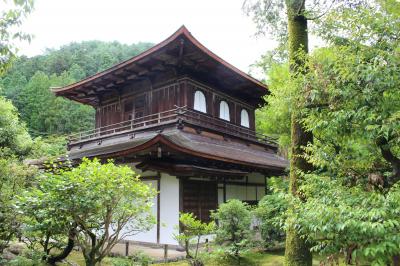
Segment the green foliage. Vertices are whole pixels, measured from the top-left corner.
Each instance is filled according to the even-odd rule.
[[[379,265],[385,265],[391,262],[392,256],[400,254],[398,243],[398,210],[393,205],[398,197],[398,186],[400,178],[400,121],[399,116],[400,104],[399,41],[396,36],[399,31],[400,19],[398,13],[392,11],[394,6],[400,7],[395,1],[375,2],[370,4],[366,3],[355,9],[345,7],[336,9],[326,16],[318,33],[330,43],[328,47],[317,49],[308,57],[305,67],[308,71],[298,73],[296,81],[291,84],[298,88],[305,88],[308,96],[301,111],[304,118],[302,123],[314,135],[314,143],[306,148],[308,153],[306,159],[317,168],[313,174],[301,176],[303,180],[297,191],[302,200],[294,197],[288,203],[294,208],[286,212],[288,219],[287,224],[293,222],[297,232],[309,241],[314,250],[326,255],[336,256],[340,253],[345,253],[348,261],[363,260]]]
[[[282,89],[279,93],[273,92],[268,99],[270,106],[261,111],[260,117],[267,120],[259,126],[267,131],[277,127],[273,115],[275,110],[276,118],[286,116],[289,120],[288,107],[284,109],[284,101],[301,97],[296,93],[305,89],[304,107],[299,110],[304,118],[301,123],[314,135],[314,143],[306,148],[306,159],[317,168],[313,174],[303,176],[297,192],[301,199],[291,198],[287,203],[294,208],[286,212],[289,222],[293,222],[298,234],[309,240],[314,250],[326,255],[336,256],[340,253],[346,253],[348,263],[356,258],[380,265],[391,263],[391,256],[400,254],[398,247],[398,235],[394,228],[398,228],[397,207],[391,206],[397,197],[400,174],[400,80],[399,41],[398,36],[400,21],[398,1],[382,1],[348,1],[331,9],[318,23],[314,31],[328,43],[326,47],[314,50],[312,54],[304,58],[306,63],[290,82],[289,89],[285,85],[288,79],[285,74],[276,76]],[[274,72],[282,71],[283,65],[270,64],[270,76],[274,78]],[[272,84],[277,83],[271,78]]]
[[[7,266],[42,266],[46,265],[42,262],[42,258],[43,254],[40,252],[33,250],[25,250],[23,253],[12,260],[4,264]]]
[[[22,214],[26,216],[26,230],[40,239],[46,239],[49,235],[55,238],[64,234],[64,238],[67,238],[71,228],[76,228],[75,242],[80,246],[87,265],[94,265],[103,259],[117,242],[127,236],[151,229],[155,221],[151,214],[152,200],[156,193],[154,189],[141,182],[129,166],[116,166],[110,161],[103,165],[96,159],[92,160],[84,159],[78,167],[66,170],[60,169],[55,173],[45,173],[37,179],[37,185],[25,193],[19,199],[19,204]]]
[[[133,265],[131,260],[129,258],[125,258],[115,257],[116,258],[111,258],[107,259],[108,263],[109,264],[113,266],[131,266]]]
[[[73,233],[72,238],[76,233],[76,225],[68,214],[58,200],[57,188],[61,184],[56,182],[56,179],[51,178],[50,173],[37,176],[32,187],[21,193],[17,198],[16,207],[20,215],[20,220],[23,225],[22,234],[28,245],[31,250],[42,250],[46,259],[50,256],[50,252],[56,249],[61,250],[67,245],[68,237],[70,231]]]
[[[258,131],[271,136],[278,136],[282,154],[288,156],[288,149],[290,145],[290,126],[291,106],[294,96],[293,85],[290,81],[289,68],[288,64],[273,63],[268,69],[267,78],[266,82],[271,93],[264,98],[268,104],[261,108],[256,110],[256,126]],[[266,63],[260,62],[263,67]]]
[[[29,135],[24,124],[20,122],[16,108],[12,105],[11,101],[8,100],[3,97],[0,97],[0,157],[11,156],[15,156],[20,157],[28,154],[31,148],[32,140]]]
[[[137,251],[132,255],[131,262],[133,265],[143,266],[147,266],[151,264],[152,264],[153,260],[150,256],[146,254],[142,251]]]
[[[262,198],[257,207],[254,211],[255,216],[257,219],[260,227],[262,240],[264,241],[265,246],[273,247],[280,243],[284,241],[285,237],[284,226],[286,219],[286,214],[290,199],[287,194],[288,192],[288,180],[279,177],[275,178],[273,177],[268,179],[268,183],[269,193]]]
[[[311,97],[309,105],[315,108],[307,109],[307,117],[304,121],[309,130],[313,131],[316,140],[313,146],[309,147],[310,156],[309,160],[324,170],[341,178],[345,178],[350,183],[360,182],[364,184],[373,173],[380,177],[374,185],[388,188],[400,179],[400,93],[398,89],[400,85],[399,73],[400,59],[399,41],[396,36],[399,30],[400,16],[386,11],[379,3],[374,3],[377,12],[370,13],[372,6],[366,6],[356,10],[346,9],[341,13],[335,13],[325,21],[326,29],[322,34],[333,43],[329,48],[317,50],[310,59],[309,67],[312,71],[304,79],[304,83],[308,86]],[[339,16],[341,24],[337,23]],[[337,34],[344,31],[344,35]],[[342,42],[346,36],[346,43]]]
[[[208,223],[204,223],[199,220],[191,213],[181,213],[179,219],[180,224],[181,228],[179,235],[175,235],[175,239],[180,243],[184,243],[185,247],[186,253],[187,258],[190,258],[191,265],[204,265],[198,257],[198,253],[201,236],[207,235],[213,233],[215,229],[215,223],[213,222]],[[190,244],[196,244],[194,255],[190,251]]]
[[[33,140],[33,146],[29,155],[27,156],[30,158],[47,158],[48,160],[57,156],[63,155],[66,154],[67,140],[68,139],[64,136],[59,136],[53,135],[55,136],[42,137],[38,137]]]
[[[64,133],[69,133],[90,128],[94,125],[94,112],[93,108],[64,99],[53,95],[49,88],[53,86],[60,86],[72,83],[74,80],[65,72],[58,76],[53,74],[49,76],[42,72],[36,72],[15,99],[16,104],[21,113],[21,117],[29,126],[30,131],[34,135]]]
[[[20,121],[16,110],[10,101],[0,97],[0,254],[19,230],[19,222],[15,219],[16,215],[16,211],[13,205],[13,201],[16,195],[22,191],[25,186],[29,183],[29,178],[35,173],[35,169],[23,164],[22,161],[29,153],[32,147],[32,140],[27,132],[24,124]]]
[[[296,214],[300,233],[308,239],[313,245],[312,250],[327,255],[343,253],[349,263],[356,261],[367,261],[375,265],[390,265],[393,256],[399,254],[400,248],[398,244],[400,240],[398,229],[400,224],[399,215],[400,211],[399,207],[400,193],[399,184],[393,185],[385,195],[378,191],[367,191],[360,185],[349,187],[336,180],[318,175],[309,175],[306,182],[300,187],[307,197],[307,202],[300,204],[296,204]]]
[[[35,260],[28,258],[24,256],[17,256],[16,258],[4,264],[7,266],[43,266],[43,264],[41,260]]]
[[[34,136],[46,136],[50,134],[63,134],[91,128],[94,124],[94,112],[93,108],[61,98],[56,98],[50,90],[50,87],[54,87],[67,85],[94,74],[131,57],[150,47],[150,43],[141,43],[130,45],[126,45],[116,42],[108,43],[97,41],[89,41],[80,43],[72,43],[62,47],[58,50],[47,50],[44,55],[35,56],[31,58],[23,57],[18,58],[4,76],[0,78],[0,85],[3,89],[3,94],[15,104],[21,114],[22,119],[27,123],[30,133]]]
[[[16,49],[15,46],[15,41],[22,41],[26,40],[30,41],[31,36],[18,30],[18,28],[22,23],[25,17],[32,11],[33,7],[33,0],[19,0],[9,1],[5,0],[1,6],[5,8],[0,11],[0,76],[8,68],[11,61],[15,56]]]
[[[238,258],[246,251],[250,244],[251,232],[250,227],[252,218],[252,214],[249,205],[239,200],[233,199],[220,205],[216,211],[211,214],[212,218],[217,222],[216,237],[215,241],[223,246],[224,252],[229,255]]]

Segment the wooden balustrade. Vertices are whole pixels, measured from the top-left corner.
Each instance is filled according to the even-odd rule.
[[[276,140],[268,136],[258,133],[251,129],[236,125],[224,120],[184,107],[177,107],[170,110],[149,115],[98,128],[77,133],[69,136],[69,144],[71,145],[104,137],[136,131],[142,131],[150,128],[168,124],[177,123],[180,119],[183,123],[187,123],[233,136],[272,145],[276,145]]]

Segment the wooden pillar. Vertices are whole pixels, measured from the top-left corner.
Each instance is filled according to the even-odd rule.
[[[224,176],[223,183],[223,201],[225,204],[226,200],[226,180]]]
[[[126,241],[125,244],[125,256],[129,256],[129,241]]]
[[[246,194],[246,200],[248,200],[248,176],[246,176],[245,181],[245,187],[246,191],[245,196]]]
[[[167,262],[168,258],[168,246],[166,243],[164,246],[164,262]]]
[[[180,215],[183,211],[183,181],[181,177],[179,177],[179,213]],[[183,232],[182,231],[182,225],[179,221],[179,233]]]
[[[160,172],[157,172],[158,177],[157,182],[157,216],[157,243],[160,243],[160,198],[161,190],[160,192],[161,186],[161,176]]]
[[[268,193],[267,180],[267,175],[264,179],[264,183],[265,195],[269,194]]]

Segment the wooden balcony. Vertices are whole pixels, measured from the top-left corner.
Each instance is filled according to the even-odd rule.
[[[140,131],[155,130],[162,128],[166,126],[175,124],[177,126],[191,125],[197,128],[215,132],[227,136],[234,137],[257,143],[276,147],[277,145],[276,139],[270,137],[256,132],[248,128],[236,125],[224,120],[210,116],[210,115],[193,110],[186,107],[176,107],[176,108],[166,111],[145,116],[140,118],[129,120],[114,124],[101,127],[91,130],[81,132],[70,135],[68,139],[69,141],[68,146],[71,146],[82,143],[107,138],[111,136],[123,134],[128,134]]]

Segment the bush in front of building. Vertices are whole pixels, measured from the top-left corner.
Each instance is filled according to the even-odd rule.
[[[200,266],[205,265],[203,261],[199,256],[199,249],[200,241],[202,236],[212,234],[215,229],[215,223],[213,222],[208,223],[198,220],[194,214],[190,213],[181,213],[179,219],[181,227],[180,233],[177,235],[175,235],[175,239],[179,242],[184,244],[187,257],[190,265],[195,266]],[[193,252],[189,249],[191,244],[194,244],[194,250]]]
[[[54,264],[53,255],[50,250],[58,248],[58,236],[64,236],[68,241],[68,247],[79,246],[87,266],[98,265],[108,255],[115,244],[126,236],[150,230],[155,222],[151,211],[153,199],[156,195],[156,191],[141,181],[137,175],[127,166],[119,166],[110,161],[103,164],[97,159],[91,160],[84,158],[79,166],[73,168],[61,169],[55,172],[41,174],[34,181],[34,185],[19,196],[16,204],[20,212],[24,226],[23,237],[31,237],[30,240],[42,246],[45,260],[50,264]],[[65,248],[61,253],[68,251],[67,255],[72,249]],[[36,245],[31,248],[35,249]]]
[[[262,198],[254,210],[254,215],[256,219],[258,228],[259,228],[263,247],[276,249],[283,246],[285,239],[285,233],[284,226],[286,219],[286,213],[289,203],[288,192],[288,181],[284,179],[271,177],[268,180],[269,193]]]
[[[223,204],[221,204],[217,210],[211,214],[212,218],[216,221],[217,227],[215,231],[216,235],[215,241],[223,251],[224,254],[236,258],[234,259],[240,260],[240,258],[249,248],[251,244],[252,232],[251,230],[252,214],[250,206],[246,203],[236,199],[232,199]],[[216,252],[218,252],[217,248]]]

